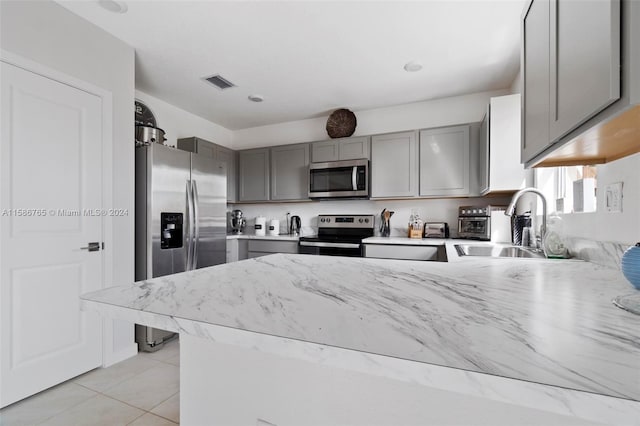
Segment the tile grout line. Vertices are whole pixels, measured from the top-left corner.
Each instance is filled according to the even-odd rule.
[[[97,394],[92,396],[86,400],[81,402],[82,403],[87,401],[90,399],[100,395],[128,406],[134,408],[143,412],[140,416],[137,417],[129,423],[126,424],[129,424],[136,420],[140,417],[147,413],[160,417],[173,423],[175,423],[173,420],[159,414],[150,411],[165,402],[169,399],[180,393],[180,391],[176,392],[148,410],[132,405],[125,401],[120,400],[111,396],[76,383],[76,384],[94,392]],[[68,410],[64,410],[64,411],[44,420],[45,421],[67,411]]]
[[[144,412],[141,414],[130,422],[129,422],[126,424],[127,426],[139,419],[143,416],[149,412]]]
[[[149,410],[149,413],[165,419],[174,423],[175,423],[173,420],[159,414],[155,413],[152,412],[151,409],[152,410],[162,404],[180,393],[180,391],[177,392],[164,400]]]
[[[120,400],[98,391],[92,389],[80,384],[73,382],[77,385],[96,393],[96,395],[93,395],[77,404],[62,411],[39,422],[38,424],[41,424],[57,416],[62,414],[71,409],[76,407],[81,404],[86,402],[93,398],[97,397],[99,395],[123,404],[141,411],[143,412],[140,415],[127,424],[128,425],[148,413],[164,419],[176,424],[173,420],[156,413],[150,411],[130,404],[125,401]],[[153,407],[151,409],[155,408],[165,402],[179,393],[178,391]]]
[[[95,393],[95,395],[90,396],[90,397],[79,402],[65,409],[60,412],[46,418],[36,423],[38,425],[42,424],[54,418],[67,412],[92,399],[98,397],[99,393],[90,389],[88,389]],[[76,383],[74,382],[75,385],[81,386]],[[84,387],[87,389],[89,388]]]
[[[94,394],[66,408],[58,413],[47,417],[35,423],[39,425],[65,413],[98,396],[99,395],[120,403],[124,404],[132,408],[142,411],[142,414],[137,417],[127,424],[127,425],[135,421],[147,413],[151,414],[166,420],[174,424],[179,424],[168,418],[158,414],[150,412],[151,410],[157,407],[171,398],[180,393],[180,390],[160,402],[148,410],[133,405],[104,393],[109,390],[125,381],[145,372],[153,367],[144,370],[139,373],[135,374],[130,378],[119,381],[103,391],[96,390],[76,381],[85,374],[86,374],[104,367],[100,367],[89,371],[52,387],[41,392],[48,392],[53,390],[53,388],[60,386],[66,383],[75,385],[94,393]],[[179,366],[169,362],[148,357],[148,359],[167,365],[180,368]],[[130,359],[140,355],[136,355],[128,359]]]

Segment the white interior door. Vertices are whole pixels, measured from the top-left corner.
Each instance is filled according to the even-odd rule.
[[[102,243],[102,168],[101,164],[102,134],[102,98],[46,77],[1,62],[0,220],[0,406],[7,405],[101,365],[102,359],[102,322],[96,313],[79,311],[79,294],[102,288],[103,252],[83,249],[90,242]]]

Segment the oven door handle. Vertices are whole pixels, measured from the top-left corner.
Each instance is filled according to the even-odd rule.
[[[352,183],[353,191],[357,191],[358,190],[357,185],[357,170],[358,166],[353,166],[352,173]]]
[[[360,248],[360,244],[352,243],[343,243],[321,242],[316,242],[300,241],[299,244],[301,246],[317,247],[336,248]]]

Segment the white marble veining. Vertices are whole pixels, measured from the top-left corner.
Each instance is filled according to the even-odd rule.
[[[640,401],[640,317],[615,308],[609,301],[628,285],[619,272],[584,262],[530,261],[495,259],[488,261],[471,259],[456,263],[420,262],[279,254],[150,280],[127,286],[114,287],[85,295],[83,299],[139,311],[150,319],[159,313],[169,323],[179,319],[189,320],[193,324],[210,324],[386,356],[581,390]]]
[[[342,369],[389,378],[471,396],[475,396],[588,420],[610,424],[640,425],[640,403],[632,400],[613,397],[491,375],[369,353],[322,345],[303,341],[247,331],[179,318],[155,314],[96,302],[84,301],[84,307],[98,312],[107,317],[120,318],[132,322],[195,336],[216,342]]]
[[[620,268],[621,259],[623,254],[633,243],[628,244],[590,240],[582,238],[568,237],[565,242],[571,255],[577,258],[604,266],[616,269]]]

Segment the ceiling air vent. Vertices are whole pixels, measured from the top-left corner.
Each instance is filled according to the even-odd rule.
[[[205,78],[205,80],[218,88],[222,90],[227,89],[233,87],[235,87],[235,85],[221,76],[219,75],[213,75],[213,76]]]

